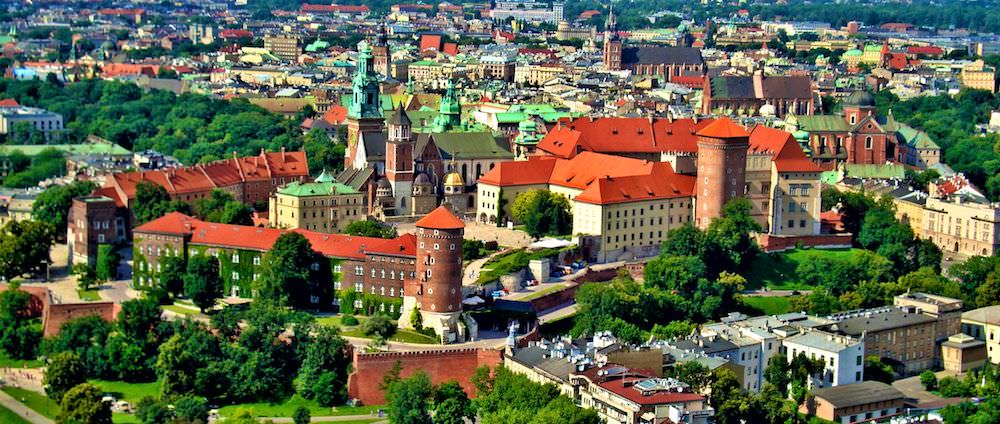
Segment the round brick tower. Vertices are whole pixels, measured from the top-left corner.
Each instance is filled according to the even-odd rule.
[[[416,270],[416,278],[405,285],[402,312],[399,322],[401,327],[410,327],[410,315],[415,307],[420,310],[424,328],[432,328],[446,341],[462,341],[466,337],[458,323],[462,309],[462,244],[464,232],[464,223],[447,208],[442,206],[435,209],[415,223],[417,229]]]
[[[745,175],[749,135],[744,128],[727,118],[720,118],[697,132],[698,139],[697,143],[698,149],[696,189],[696,207],[695,214],[697,227],[706,229],[713,219],[720,216],[723,205],[730,199],[745,195]]]

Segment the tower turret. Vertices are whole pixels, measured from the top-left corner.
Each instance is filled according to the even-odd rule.
[[[458,322],[462,309],[462,244],[464,233],[464,223],[445,207],[438,207],[416,222],[417,235],[416,279],[405,283],[402,313],[401,326],[410,326],[409,317],[415,307],[420,311],[424,327],[433,329],[446,341],[460,341],[467,338]]]
[[[707,228],[713,219],[720,216],[724,204],[730,200],[745,195],[745,175],[749,135],[744,128],[727,118],[719,118],[696,133],[698,139],[697,144],[698,150],[696,188],[696,225],[700,228]]]

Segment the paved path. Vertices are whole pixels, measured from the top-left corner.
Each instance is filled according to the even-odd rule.
[[[558,320],[575,314],[577,310],[577,304],[574,302],[570,302],[538,313],[538,319],[540,324],[544,324]]]
[[[506,341],[505,337],[493,337],[472,342],[449,344],[415,344],[392,341],[387,342],[384,350],[391,352],[408,352],[419,351],[442,350],[449,350],[467,348],[497,348],[505,346]],[[354,337],[342,336],[354,346],[363,349],[370,345],[371,339]]]
[[[485,263],[497,255],[510,251],[510,249],[503,249],[492,253],[482,258],[471,261],[463,270],[463,286],[478,286],[477,281]]]
[[[812,293],[812,290],[747,290],[740,293],[743,294],[741,295],[755,297],[783,297],[792,296],[797,294],[804,295],[808,295]]]
[[[36,424],[54,424],[53,421],[35,412],[11,396],[4,392],[0,391],[0,404],[31,423]]]
[[[534,240],[524,231],[499,228],[491,224],[484,224],[473,221],[464,220],[465,224],[464,237],[468,239],[480,240],[486,242],[493,241],[497,242],[500,246],[514,248],[528,247]],[[394,225],[398,233],[415,233],[416,229],[414,223],[399,223]]]
[[[926,391],[924,387],[920,382],[920,375],[897,380],[892,383],[892,386],[902,392],[906,398],[914,399],[919,404],[938,401],[942,400],[943,398]],[[948,371],[939,371],[934,374],[940,379],[950,376],[962,379],[963,375]]]

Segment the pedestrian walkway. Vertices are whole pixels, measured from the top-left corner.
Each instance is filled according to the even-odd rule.
[[[54,422],[32,410],[11,396],[4,392],[0,391],[0,404],[26,420],[34,424],[54,424]]]

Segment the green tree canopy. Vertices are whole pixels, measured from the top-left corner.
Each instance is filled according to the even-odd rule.
[[[216,300],[222,296],[223,286],[219,272],[219,260],[213,257],[204,255],[195,255],[189,258],[187,266],[187,271],[184,276],[184,288],[186,296],[191,299],[194,304],[200,308],[202,312],[215,305]]]

